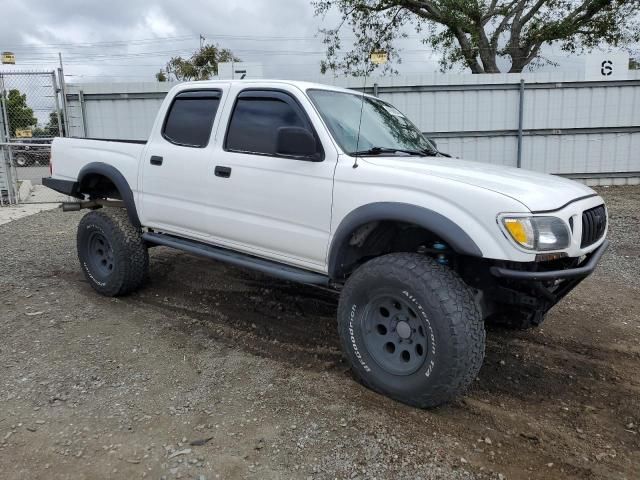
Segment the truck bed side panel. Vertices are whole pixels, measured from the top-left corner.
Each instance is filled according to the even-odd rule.
[[[80,170],[89,163],[98,162],[113,166],[125,177],[132,191],[136,193],[138,189],[138,170],[139,160],[146,146],[142,143],[138,143],[72,138],[56,138],[53,143],[52,152],[52,177],[56,179],[77,181]]]

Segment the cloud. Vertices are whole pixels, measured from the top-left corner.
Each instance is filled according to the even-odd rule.
[[[0,22],[0,50],[12,50],[17,56],[17,68],[33,69],[54,68],[57,64],[57,51],[62,52],[69,81],[153,80],[153,75],[174,55],[190,55],[199,45],[199,35],[203,34],[208,41],[232,49],[243,61],[262,62],[266,76],[299,78],[319,75],[319,64],[325,50],[317,29],[336,25],[339,21],[337,14],[322,18],[315,17],[309,0],[271,0],[236,2],[158,0],[152,3],[127,0],[94,1],[68,0],[29,0],[3,0]],[[406,55],[400,71],[435,71],[436,65],[425,52]],[[417,39],[409,48],[424,49]]]

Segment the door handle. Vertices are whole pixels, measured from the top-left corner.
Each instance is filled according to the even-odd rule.
[[[159,166],[162,165],[163,161],[163,157],[153,155],[155,156],[151,156],[150,160],[150,164]]]
[[[231,174],[231,169],[230,167],[220,166],[216,166],[214,172],[216,176],[224,178],[229,178]]]

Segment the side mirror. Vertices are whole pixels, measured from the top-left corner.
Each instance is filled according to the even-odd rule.
[[[277,134],[276,153],[280,155],[289,156],[303,159],[311,161],[322,161],[317,149],[317,143],[315,138],[311,132],[305,128],[299,127],[279,127]]]

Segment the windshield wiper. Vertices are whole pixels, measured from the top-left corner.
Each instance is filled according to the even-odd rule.
[[[428,148],[424,149],[421,150],[421,151],[424,156],[430,156],[435,157],[441,155],[445,155],[440,152],[440,151]]]
[[[411,155],[423,156],[427,155],[424,151],[405,149],[385,147],[373,147],[369,149],[352,152],[351,151],[350,155],[360,156],[369,155],[377,155],[393,153],[403,153]]]

